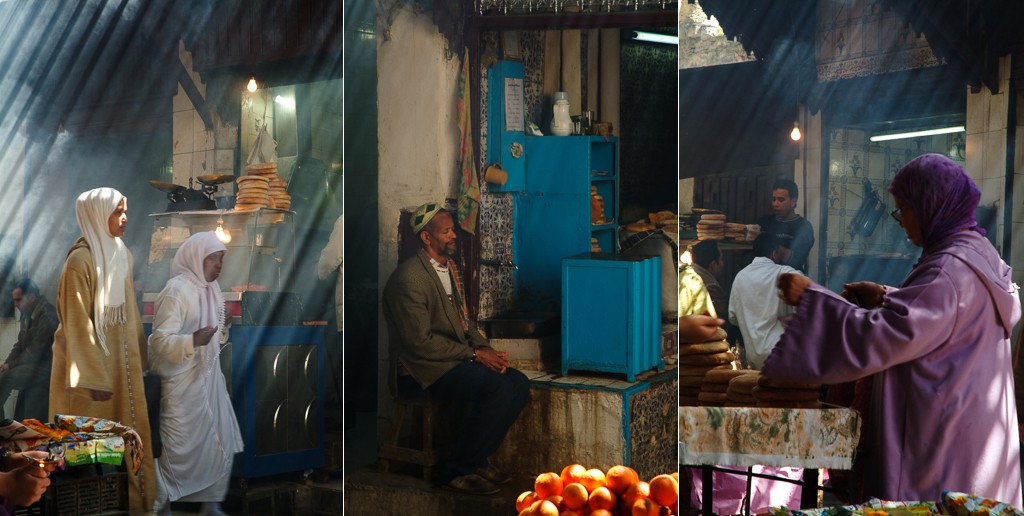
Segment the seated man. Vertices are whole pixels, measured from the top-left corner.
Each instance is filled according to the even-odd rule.
[[[470,406],[452,453],[438,465],[437,480],[448,489],[476,494],[491,494],[498,491],[496,484],[507,483],[511,477],[488,463],[488,458],[496,451],[527,400],[529,393],[528,380],[522,373],[510,367],[505,352],[494,351],[469,317],[461,281],[455,266],[456,235],[452,216],[436,202],[418,207],[411,220],[412,229],[422,247],[416,255],[400,264],[389,278],[383,293],[383,313],[387,323],[391,352],[391,367],[397,368],[399,385],[413,383],[428,391],[433,399],[465,403]]]
[[[23,391],[29,387],[48,389],[52,359],[52,347],[55,331],[58,325],[58,320],[54,306],[41,295],[37,286],[29,278],[14,282],[12,293],[13,302],[21,314],[20,330],[18,339],[4,363],[0,367],[0,419],[4,419],[3,404],[14,390]],[[48,419],[46,397],[42,397],[35,407],[30,407],[28,417],[33,417],[44,421]]]

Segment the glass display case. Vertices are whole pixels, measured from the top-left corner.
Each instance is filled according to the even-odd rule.
[[[218,231],[227,248],[219,283],[225,292],[267,291],[278,292],[285,290],[281,284],[284,271],[293,266],[295,237],[291,211],[268,208],[262,208],[251,211],[214,210],[161,213],[151,214],[154,224],[145,282],[147,292],[159,292],[169,277],[171,264],[178,248],[192,234],[205,231]]]

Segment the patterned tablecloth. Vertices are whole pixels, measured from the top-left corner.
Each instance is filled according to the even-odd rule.
[[[819,468],[850,469],[859,439],[861,422],[860,415],[854,410],[842,408],[816,409],[738,408],[709,407],[679,407],[679,464],[691,466],[706,465],[752,466],[757,465]]]

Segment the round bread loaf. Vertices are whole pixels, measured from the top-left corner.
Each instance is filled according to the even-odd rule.
[[[704,378],[705,383],[719,383],[728,385],[731,380],[736,377],[751,373],[751,370],[739,369],[735,370],[731,369],[721,369],[707,372]]]
[[[729,350],[729,344],[724,340],[722,341],[717,341],[701,343],[683,344],[679,344],[679,355],[691,355],[719,353]]]
[[[699,375],[702,377],[709,371],[723,369],[732,369],[728,364],[717,364],[715,365],[706,365],[702,366],[686,365],[680,365],[677,370],[680,376],[686,376]]]
[[[687,365],[707,365],[726,364],[737,359],[733,353],[727,351],[725,352],[710,354],[688,355],[681,355],[679,358],[679,363]]]
[[[760,374],[756,372],[739,376],[730,380],[729,385],[732,390],[743,393],[749,394],[752,392],[753,388],[757,386],[757,381]]]
[[[709,383],[705,381],[701,386],[701,392],[707,392],[726,393],[728,389],[728,384],[722,383]]]
[[[686,386],[688,387],[679,387],[679,396],[687,396],[696,397],[700,392],[700,387],[692,387]]]
[[[695,387],[699,388],[704,382],[704,376],[679,376],[679,387]]]
[[[752,404],[736,402],[731,400],[726,402],[723,406],[725,407],[738,408],[756,408],[757,406],[756,404]]]
[[[734,402],[741,403],[748,405],[756,405],[758,400],[751,395],[738,392],[730,388],[726,393],[727,395],[727,399]]]
[[[820,396],[819,391],[814,389],[777,389],[758,385],[752,389],[752,395],[760,401],[809,401],[818,400]]]

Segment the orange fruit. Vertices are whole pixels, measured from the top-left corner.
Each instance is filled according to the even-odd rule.
[[[579,464],[571,464],[563,468],[560,475],[564,487],[565,486],[575,482],[579,483],[587,469],[583,466]]]
[[[631,507],[631,516],[659,516],[661,508],[656,502],[648,498],[639,498]]]
[[[563,512],[558,516],[583,516],[581,513],[574,510],[567,510]]]
[[[603,472],[600,469],[592,468],[585,471],[579,482],[585,486],[589,493],[593,493],[597,488],[606,486],[606,478]]]
[[[607,510],[601,509],[591,511],[590,516],[614,516],[613,513]]]
[[[671,475],[663,474],[655,477],[649,482],[650,486],[650,498],[662,506],[666,507],[670,507],[678,502],[678,483]]]
[[[606,475],[606,485],[614,494],[621,495],[633,484],[639,482],[639,478],[635,470],[626,466],[620,465],[616,465],[609,469]]]
[[[562,493],[562,501],[565,507],[569,509],[580,509],[587,505],[589,496],[589,493],[583,485],[578,483],[572,483],[565,486]]]
[[[564,509],[563,496],[557,495],[553,495],[546,498],[547,501],[549,501],[556,506],[559,511],[561,511]]]
[[[532,506],[534,502],[538,500],[537,493],[533,491],[526,491],[517,496],[516,506],[516,510],[520,512]]]
[[[553,495],[561,495],[563,488],[563,482],[558,474],[551,472],[546,472],[536,476],[534,488],[537,495],[537,499],[545,499]]]
[[[600,509],[604,509],[609,511],[614,510],[617,504],[617,497],[606,487],[598,487],[590,493],[588,500],[588,504],[591,509],[595,511]]]
[[[670,474],[677,482],[678,484],[679,478],[679,472],[677,471],[674,472]]]
[[[530,514],[533,516],[559,516],[559,511],[556,505],[547,500],[538,500],[532,505]]]
[[[632,507],[638,499],[648,498],[650,494],[650,487],[648,483],[643,481],[639,481],[636,483],[629,487],[623,495],[623,499],[627,507]]]

